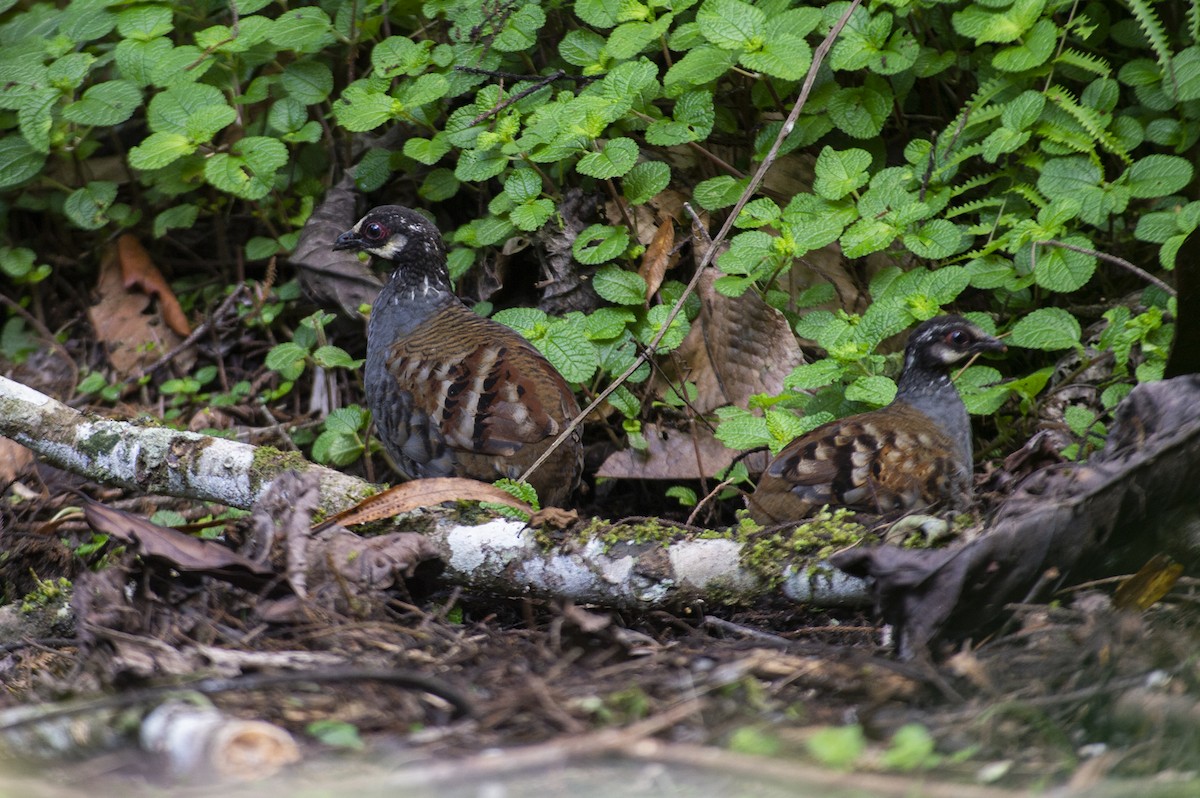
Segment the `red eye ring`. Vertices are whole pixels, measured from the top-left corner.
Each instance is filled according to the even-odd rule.
[[[371,222],[364,226],[363,233],[363,237],[368,240],[375,241],[381,240],[386,237],[386,230],[382,225],[377,222]]]

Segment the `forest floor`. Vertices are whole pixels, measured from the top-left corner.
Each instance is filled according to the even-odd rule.
[[[937,662],[898,662],[870,607],[830,609],[769,600],[743,607],[698,604],[637,612],[539,599],[475,594],[423,573],[369,606],[314,608],[268,620],[255,614],[262,595],[217,576],[185,576],[99,542],[79,512],[84,498],[140,518],[157,517],[211,539],[235,542],[248,534],[248,521],[226,520],[225,507],[101,486],[42,464],[0,438],[0,582],[7,605],[0,607],[0,744],[13,771],[0,779],[1,795],[171,794],[262,794],[263,785],[218,784],[221,770],[271,778],[266,788],[284,794],[377,793],[403,786],[415,795],[794,795],[1001,796],[1048,790],[1057,795],[1200,795],[1200,627],[1195,610],[1200,582],[1183,577],[1163,600],[1140,613],[1112,609],[1113,580],[1065,590],[1049,604],[1014,605],[1005,624],[959,646]],[[108,350],[82,337],[30,353],[6,375],[81,407],[121,419],[188,408],[175,422],[198,428],[217,426],[248,440],[279,444],[280,430],[311,427],[321,414],[292,395],[265,414],[250,403],[218,411],[190,406],[162,390],[161,378],[101,404],[75,393],[80,372],[101,370]],[[146,754],[135,742],[144,716],[179,686],[200,694],[226,715],[275,723],[294,737],[274,761],[204,760],[190,766]],[[222,381],[267,386],[261,339],[226,320],[197,344],[199,357],[220,362]],[[89,299],[61,278],[34,303],[29,330],[84,328]],[[666,515],[659,483],[642,483],[607,494],[591,492],[581,516]],[[137,338],[148,299],[138,312],[105,311],[130,323],[100,336]],[[367,478],[385,479],[382,460],[354,467]],[[168,363],[182,379],[195,364]],[[706,523],[731,523],[732,509]]]

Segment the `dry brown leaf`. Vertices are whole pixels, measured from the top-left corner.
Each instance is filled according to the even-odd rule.
[[[648,446],[644,452],[628,449],[615,452],[604,461],[597,473],[597,477],[612,478],[672,480],[697,479],[710,477],[730,464],[737,453],[727,448],[705,427],[698,427],[694,436],[677,430],[661,428],[648,422],[643,429]],[[755,459],[753,455],[747,459],[747,466],[759,471],[765,463],[749,462]]]
[[[756,291],[748,291],[740,297],[730,298],[716,292],[712,285],[719,274],[715,269],[709,269],[701,276],[697,291],[702,301],[701,312],[676,354],[686,365],[686,377],[696,384],[698,395],[692,406],[702,414],[729,403],[745,407],[749,397],[759,393],[776,394],[782,392],[784,379],[794,367],[803,363],[803,356],[792,330],[783,315],[765,303]],[[657,383],[660,394],[670,390],[659,379]]]
[[[99,340],[106,345],[110,363],[119,374],[126,376],[151,363],[180,343],[182,338],[165,324],[161,315],[147,312],[152,300],[144,293],[130,291],[126,288],[119,247],[115,245],[107,251],[102,261],[98,287],[99,301],[88,309],[89,320]],[[188,359],[184,358],[180,363],[188,368]]]
[[[327,519],[315,527],[313,531],[320,531],[335,523],[344,526],[350,526],[388,518],[423,507],[435,505],[448,501],[474,501],[498,503],[529,513],[533,512],[532,507],[493,485],[471,479],[452,477],[413,480],[400,484],[366,499],[355,506]]]
[[[651,242],[645,251],[639,273],[647,283],[647,296],[654,296],[660,288],[667,270],[674,267],[678,260],[678,255],[673,253],[675,237],[674,220],[668,219],[660,224]]]
[[[215,541],[196,538],[169,527],[160,526],[138,516],[91,501],[84,506],[85,519],[94,532],[111,536],[129,546],[143,557],[167,562],[173,568],[180,571],[205,574],[248,589],[261,589],[275,573],[268,565],[255,562]]]
[[[182,338],[186,338],[191,332],[191,327],[177,299],[160,271],[150,258],[149,254],[133,234],[123,234],[116,243],[125,289],[137,287],[150,296],[157,298],[159,305],[159,312],[168,327]]]
[[[34,461],[33,453],[25,447],[7,438],[0,437],[0,487],[9,485],[25,474]]]

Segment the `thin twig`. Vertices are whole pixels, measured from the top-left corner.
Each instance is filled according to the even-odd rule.
[[[64,360],[73,373],[72,382],[70,389],[65,398],[69,398],[75,394],[79,381],[79,369],[72,356],[40,319],[18,303],[4,294],[0,294],[0,301],[30,324],[38,333]]]
[[[698,262],[692,278],[673,306],[658,332],[628,368],[597,395],[595,399],[569,423],[542,455],[519,478],[525,482],[578,427],[596,409],[647,360],[653,355],[675,319],[682,310],[687,298],[695,291],[702,273],[710,265],[721,242],[725,240],[737,217],[761,184],[767,170],[772,166],[785,139],[791,132],[811,92],[821,64],[848,20],[860,4],[862,0],[853,0],[814,52],[813,59],[798,97],[769,151]]]
[[[1172,297],[1178,296],[1176,290],[1164,281],[1132,263],[1122,258],[1102,252],[1054,240],[1035,242],[1035,247],[1040,245],[1058,247],[1094,257],[1112,263],[1121,267],[1159,288]]]
[[[130,379],[135,382],[144,376],[152,373],[168,363],[193,344],[212,327],[220,323],[235,301],[242,296],[246,289],[244,284],[238,286],[230,295],[226,297],[213,313],[203,322],[199,325],[182,341],[163,355],[156,361],[132,375]]]

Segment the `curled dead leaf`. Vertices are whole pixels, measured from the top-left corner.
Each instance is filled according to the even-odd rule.
[[[449,501],[473,501],[499,503],[532,515],[532,507],[493,485],[465,478],[442,477],[414,480],[400,484],[373,496],[317,525],[313,531],[320,531],[334,524],[349,526],[390,518],[403,513]]]

